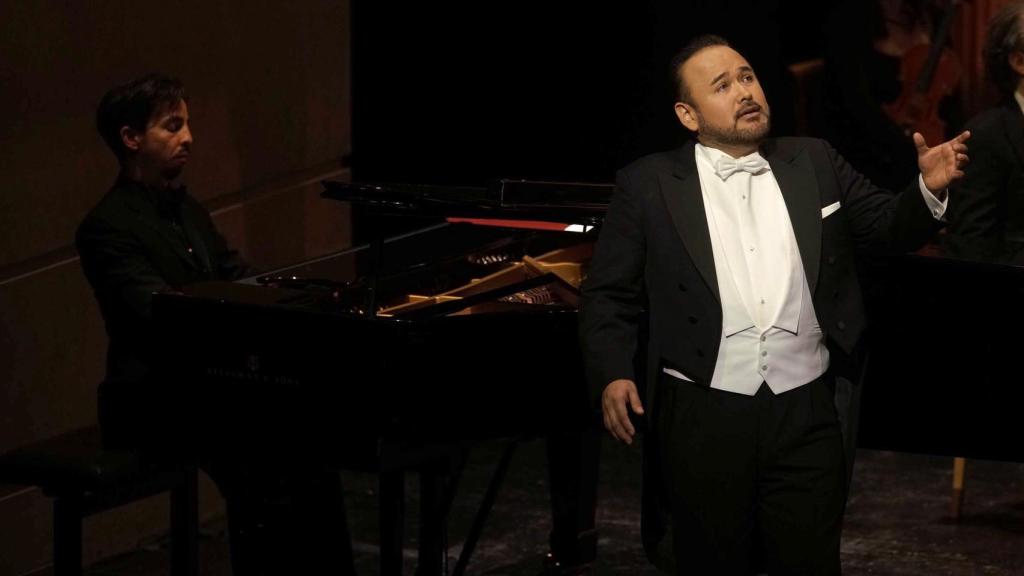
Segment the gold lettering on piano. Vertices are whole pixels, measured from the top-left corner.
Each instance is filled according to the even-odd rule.
[[[206,375],[222,379],[228,379],[236,381],[244,381],[263,384],[271,384],[281,386],[299,386],[301,381],[297,378],[281,375],[276,375],[257,373],[245,370],[234,370],[212,367],[207,367],[206,371]]]

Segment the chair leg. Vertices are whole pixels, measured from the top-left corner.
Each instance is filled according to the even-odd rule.
[[[171,491],[170,499],[171,509],[170,521],[171,529],[171,575],[176,576],[196,576],[198,572],[198,488],[197,469],[195,465],[188,465],[183,469],[180,479]]]
[[[960,520],[964,498],[964,489],[965,475],[966,459],[961,457],[954,457],[952,490],[951,511],[951,515],[954,520]]]
[[[82,501],[78,498],[69,496],[57,497],[54,501],[54,522],[53,526],[54,546],[53,562],[54,566],[54,576],[80,576],[82,572]]]

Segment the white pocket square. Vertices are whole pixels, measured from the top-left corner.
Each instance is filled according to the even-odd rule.
[[[836,202],[825,207],[821,211],[821,215],[822,219],[826,218],[840,209],[840,202]]]
[[[663,367],[663,372],[678,379],[680,379],[689,382],[695,382],[691,379],[680,372],[671,368]]]

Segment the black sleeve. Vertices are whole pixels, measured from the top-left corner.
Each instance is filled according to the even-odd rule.
[[[86,277],[92,286],[105,316],[113,313],[118,315],[118,320],[145,325],[151,318],[152,293],[171,288],[153,265],[139,241],[129,232],[115,226],[100,218],[90,217],[83,222],[76,235],[76,245]]]
[[[894,194],[875,185],[857,171],[830,146],[826,144],[826,150],[840,188],[841,202],[854,241],[859,253],[868,257],[913,251],[925,244],[943,224],[932,215],[925,201],[916,175],[901,193]]]
[[[959,257],[988,259],[998,255],[1004,234],[1005,218],[1009,211],[1007,188],[1012,168],[1004,159],[995,136],[983,129],[972,130],[972,138],[968,143],[971,162],[966,166],[964,178],[953,186],[950,193],[949,226],[945,240],[945,248],[950,255]]]
[[[617,179],[617,186],[603,224],[587,276],[583,284],[580,318],[580,337],[588,379],[594,392],[603,390],[606,385],[617,379],[635,380],[633,361],[637,345],[637,323],[642,310],[643,278],[646,255],[646,247],[641,208],[636,193],[621,171]]]
[[[208,211],[197,203],[194,209],[198,219],[211,260],[214,270],[215,278],[223,280],[236,280],[256,273],[236,250],[232,249],[217,229]]]

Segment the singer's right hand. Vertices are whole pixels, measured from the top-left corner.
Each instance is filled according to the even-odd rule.
[[[631,380],[625,379],[620,379],[612,382],[606,386],[602,394],[602,411],[605,426],[614,438],[631,445],[635,430],[629,418],[627,406],[637,415],[642,415],[644,410],[639,397],[635,383]]]

